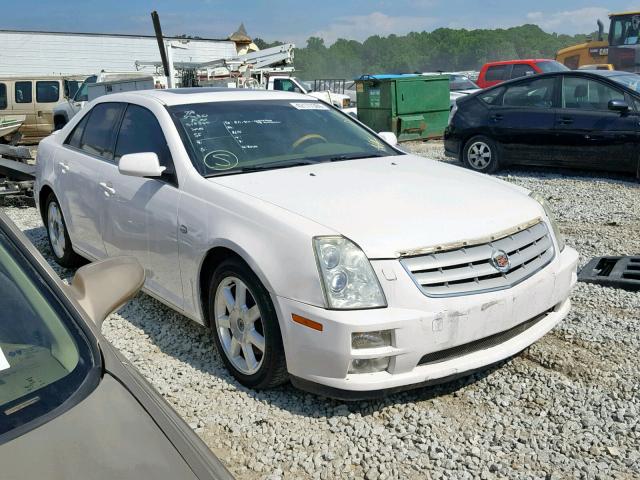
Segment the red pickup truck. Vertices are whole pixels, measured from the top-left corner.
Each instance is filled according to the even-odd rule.
[[[482,88],[486,88],[511,79],[535,74],[568,70],[566,66],[554,60],[548,59],[525,59],[521,60],[513,60],[493,62],[486,63],[481,69],[476,84]]]

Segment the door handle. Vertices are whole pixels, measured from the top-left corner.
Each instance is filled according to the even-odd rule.
[[[58,163],[61,169],[61,172],[64,173],[68,172],[70,167],[68,167],[70,166],[62,161],[59,161]]]
[[[504,116],[501,114],[495,114],[490,117],[492,121],[497,122],[503,120]]]
[[[38,117],[42,117],[42,111],[37,111],[37,115]]]
[[[113,195],[117,192],[116,191],[112,186],[111,183],[102,182],[98,184],[104,189],[105,195],[110,196],[108,195]]]
[[[558,124],[563,125],[568,125],[573,123],[573,119],[569,117],[563,117],[558,120]]]

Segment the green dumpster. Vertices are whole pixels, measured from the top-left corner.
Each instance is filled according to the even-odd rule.
[[[399,141],[404,141],[442,137],[448,122],[450,108],[449,75],[377,75],[364,77],[356,81],[358,119],[377,132],[388,131],[395,133]]]

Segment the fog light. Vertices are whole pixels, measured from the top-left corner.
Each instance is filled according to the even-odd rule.
[[[391,346],[391,330],[387,330],[385,331],[362,332],[352,333],[352,348],[357,349],[375,348],[382,347]]]
[[[358,374],[378,372],[386,370],[389,367],[390,357],[381,357],[383,358],[363,359],[353,359],[350,366],[348,373],[351,374]]]

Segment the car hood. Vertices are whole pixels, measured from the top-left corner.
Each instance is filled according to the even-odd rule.
[[[6,480],[48,478],[114,480],[153,480],[198,479],[194,473],[153,420],[130,393],[116,380],[107,373],[93,392],[76,406],[41,426],[1,446],[0,451],[1,479]]]
[[[483,238],[512,228],[540,217],[542,213],[539,204],[527,196],[527,190],[508,184],[497,179],[458,167],[412,155],[395,156],[329,163],[212,178],[211,181],[273,204],[311,220],[347,237],[358,244],[370,258],[390,258],[440,245]]]

